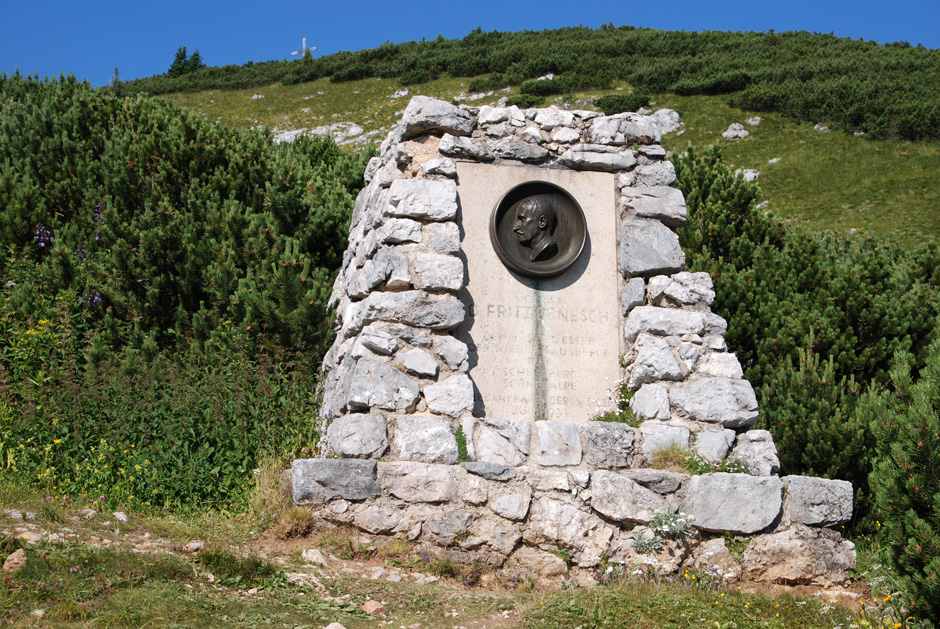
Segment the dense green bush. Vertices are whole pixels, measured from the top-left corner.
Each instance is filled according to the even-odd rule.
[[[608,115],[618,114],[624,112],[636,112],[641,108],[649,104],[651,97],[647,94],[633,92],[628,94],[613,94],[598,98],[595,102],[596,107]]]

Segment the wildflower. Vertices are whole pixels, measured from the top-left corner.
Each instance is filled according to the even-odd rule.
[[[61,440],[59,439],[54,439],[53,443],[56,444],[62,443],[61,442]]]
[[[890,594],[883,598],[883,603],[888,603],[892,598],[892,594],[891,596]]]

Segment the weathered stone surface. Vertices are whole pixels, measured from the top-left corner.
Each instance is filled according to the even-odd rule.
[[[751,474],[757,476],[768,476],[775,475],[779,470],[779,460],[771,433],[765,430],[750,430],[737,436],[735,445],[731,453],[732,457],[737,458],[747,463]]]
[[[421,290],[399,292],[374,292],[361,302],[352,305],[357,306],[351,315],[353,320],[349,324],[349,332],[357,333],[362,326],[377,321],[385,321],[419,327],[425,327],[434,330],[450,330],[463,322],[465,315],[464,305],[454,297],[436,298]]]
[[[537,458],[538,464],[548,466],[560,466],[577,465],[582,459],[582,448],[579,434],[576,425],[570,422],[562,421],[537,421],[536,425],[538,432],[541,451]]]
[[[581,134],[578,130],[568,127],[555,127],[551,133],[551,140],[554,142],[566,144],[575,143],[579,142]]]
[[[388,447],[387,428],[384,418],[378,415],[370,414],[350,414],[335,419],[328,428],[326,438],[328,451],[336,454],[343,458],[378,458],[385,454]]]
[[[551,130],[557,127],[571,127],[574,121],[574,115],[572,112],[560,109],[557,107],[553,106],[545,109],[538,109],[534,119],[534,122],[545,130]]]
[[[399,364],[408,372],[423,377],[429,377],[433,378],[437,376],[439,370],[439,366],[437,362],[431,355],[424,351],[416,348],[399,354],[396,357]]]
[[[409,289],[411,280],[407,256],[397,247],[381,247],[371,262],[367,263],[368,269],[366,283],[369,291],[381,286],[391,290]]]
[[[804,476],[791,475],[780,478],[788,490],[788,498],[791,521],[811,526],[831,527],[845,523],[851,519],[853,507],[853,488],[851,482]]]
[[[732,474],[719,472],[692,477],[688,484],[686,502],[682,510],[689,515],[690,523],[701,529],[721,533],[752,534],[765,529],[775,522],[781,514],[783,486],[778,477],[757,477],[744,474]]]
[[[640,426],[640,432],[643,438],[642,452],[649,460],[657,450],[670,445],[675,445],[682,448],[688,448],[690,432],[687,428],[679,426],[673,426],[653,420],[643,422]]]
[[[631,144],[635,142],[643,144],[659,143],[661,139],[660,127],[652,117],[644,116],[634,113],[623,113],[611,116],[605,116],[594,118],[591,123],[590,133],[591,141],[598,144],[619,145]]]
[[[18,548],[5,558],[3,565],[3,571],[5,572],[14,573],[18,571],[26,565],[27,559],[25,552],[22,548]]]
[[[362,329],[357,341],[370,350],[378,354],[385,355],[390,355],[396,352],[401,344],[391,335],[383,331],[371,326],[367,326]]]
[[[530,424],[523,421],[492,418],[486,418],[481,420],[475,445],[477,460],[515,467],[522,465],[528,456],[531,430]]]
[[[468,474],[458,475],[458,492],[460,499],[472,505],[482,505],[487,501],[488,497],[487,483],[482,478]]]
[[[443,136],[438,149],[442,154],[454,157],[472,159],[478,161],[492,161],[494,158],[493,154],[481,143],[471,138],[463,137],[455,137],[448,134]]]
[[[457,487],[455,468],[451,466],[408,461],[381,463],[382,474],[380,480],[383,488],[395,497],[408,502],[426,502],[431,503],[452,501],[456,497]]]
[[[451,254],[459,252],[460,248],[460,240],[459,229],[455,223],[449,222],[445,223],[432,223],[424,226],[423,230],[424,236],[423,241],[428,248],[434,252]]]
[[[440,382],[425,386],[424,393],[428,408],[432,412],[444,414],[453,417],[457,417],[473,409],[473,384],[468,376],[461,373],[452,376]]]
[[[669,400],[667,390],[658,384],[643,384],[629,402],[631,410],[639,416],[645,419],[669,420],[671,416]]]
[[[685,256],[681,249],[677,235],[660,222],[638,219],[627,219],[622,222],[620,234],[620,269],[625,277],[642,276],[679,272],[685,267]]]
[[[471,526],[470,536],[467,540],[468,545],[475,545],[477,539],[485,543],[504,556],[509,555],[521,540],[521,535],[517,528],[503,520],[492,517],[482,517],[475,520]]]
[[[523,535],[526,540],[534,544],[569,549],[578,565],[584,567],[591,567],[600,563],[602,556],[606,554],[614,532],[613,528],[606,524],[596,516],[581,510],[571,504],[543,496],[533,502]]]
[[[699,421],[719,423],[728,428],[739,428],[749,426],[756,422],[759,416],[756,397],[749,381],[720,378],[703,378],[685,382],[672,387],[669,392],[672,409],[681,415]]]
[[[610,562],[635,567],[631,572],[635,574],[640,574],[635,570],[641,570],[643,575],[649,577],[656,575],[667,577],[677,573],[681,565],[689,555],[691,548],[690,540],[664,539],[664,548],[657,552],[640,554],[633,548],[633,544],[638,537],[652,538],[654,535],[651,529],[643,525],[637,525],[629,531],[620,531],[617,536],[611,544],[610,553]]]
[[[394,160],[388,160],[382,167],[378,169],[374,176],[372,181],[374,185],[383,188],[388,188],[394,181],[403,179],[403,175],[398,163]]]
[[[401,179],[393,182],[389,189],[388,202],[385,208],[386,216],[414,218],[435,221],[451,221],[456,217],[457,209],[457,193],[455,181],[449,180],[411,179]]]
[[[550,491],[554,490],[566,492],[571,489],[571,480],[569,471],[545,469],[539,469],[528,469],[525,474],[526,480],[533,489],[540,491]]]
[[[442,546],[450,546],[458,536],[466,535],[470,524],[476,517],[474,513],[468,510],[462,509],[448,512],[442,519],[430,520],[425,523],[423,529],[436,543]]]
[[[658,494],[643,487],[624,475],[604,470],[598,470],[593,473],[591,507],[599,513],[611,519],[622,522],[636,522],[648,524],[656,514],[665,510],[666,504],[664,499]]]
[[[683,483],[687,481],[690,477],[689,475],[665,470],[660,470],[648,468],[624,470],[622,474],[638,484],[661,495],[665,495],[675,493]]]
[[[584,439],[585,449],[585,461],[594,468],[605,468],[610,469],[628,467],[631,463],[636,438],[636,434],[633,428],[626,424],[607,422],[588,422],[578,427]]]
[[[447,133],[459,136],[469,135],[476,126],[476,121],[471,114],[447,102],[424,96],[414,96],[410,102],[404,113],[399,126],[402,139],[406,139],[417,136],[430,133],[434,134]]]
[[[731,580],[739,578],[741,574],[741,567],[731,554],[723,538],[715,538],[704,542],[694,550],[689,563],[689,567],[702,573]]]
[[[662,134],[670,133],[679,129],[682,123],[680,116],[677,112],[671,109],[664,108],[658,110],[651,116],[659,126]]]
[[[382,226],[379,231],[379,239],[384,243],[391,243],[395,244],[411,242],[418,243],[422,241],[422,224],[411,219],[403,218],[389,218]]]
[[[376,480],[377,465],[375,461],[355,459],[295,459],[292,464],[291,476],[293,500],[295,504],[316,504],[340,498],[347,500],[361,500],[380,495],[380,488]]]
[[[626,315],[635,307],[646,304],[645,283],[642,277],[636,277],[629,280],[625,285],[621,295],[621,302],[623,314]]]
[[[713,429],[698,433],[694,446],[697,452],[707,460],[712,463],[718,463],[727,456],[734,442],[735,436],[735,431],[728,429]]]
[[[456,256],[431,253],[416,253],[412,268],[414,276],[413,280],[415,288],[445,290],[457,293],[464,285],[464,263]]]
[[[457,173],[455,164],[451,159],[444,157],[429,160],[421,165],[420,172],[427,175],[438,175],[450,178],[455,178]]]
[[[670,226],[680,226],[685,224],[687,219],[687,209],[684,196],[680,190],[666,186],[643,186],[641,187],[630,187],[622,189],[622,197],[625,209],[634,211],[638,218],[646,218],[658,220]]]
[[[348,395],[346,399],[348,407],[353,410],[367,409],[376,407],[388,410],[406,411],[412,409],[418,398],[419,392],[417,383],[398,370],[369,358],[358,359],[355,367],[349,375]]]
[[[747,137],[750,133],[739,123],[732,123],[724,133],[722,133],[722,136],[728,139],[737,139]]]
[[[660,145],[640,145],[637,150],[642,155],[652,158],[664,158],[667,154],[667,150]]]
[[[391,534],[399,526],[399,513],[395,510],[387,506],[379,505],[371,505],[356,514],[353,519],[356,526],[370,534],[379,535]]]
[[[489,506],[493,512],[502,517],[511,520],[523,520],[528,512],[531,501],[531,492],[527,486],[523,486],[516,491],[490,499]]]
[[[736,380],[743,379],[743,370],[739,362],[734,353],[713,353],[708,355],[704,361],[700,362],[695,371],[701,375],[722,378],[734,379]]]
[[[323,567],[327,567],[328,564],[328,560],[320,550],[316,548],[309,548],[302,551],[301,559],[306,562]]]
[[[458,456],[458,451],[456,442],[448,421],[442,417],[418,415],[396,417],[397,424],[394,434],[394,447],[398,454],[398,459],[408,461],[419,461],[427,463],[456,463]]]
[[[567,564],[562,558],[555,554],[526,546],[522,546],[510,557],[522,568],[543,577],[551,577],[566,574],[568,570]]]
[[[446,336],[442,337],[434,337],[432,348],[452,370],[467,371],[468,367],[469,351],[467,345],[461,341],[451,336]]]
[[[476,461],[472,462],[465,462],[461,464],[469,473],[485,478],[486,480],[501,481],[508,481],[515,477],[515,468],[509,466],[481,461]]]
[[[549,156],[549,152],[545,149],[535,144],[528,142],[511,138],[505,138],[494,147],[494,152],[499,156],[506,159],[518,160],[529,163],[535,163],[543,161]]]
[[[705,334],[712,335],[724,335],[727,331],[727,321],[718,315],[711,312],[705,312]]]
[[[507,121],[510,117],[510,113],[508,109],[504,107],[494,107],[487,105],[483,105],[480,109],[477,118],[479,123],[484,124],[496,124]]]
[[[635,170],[636,184],[646,186],[670,186],[674,184],[676,180],[676,176],[675,169],[672,163],[668,161],[662,161],[638,166]]]
[[[661,290],[661,294],[651,298],[657,305],[660,300],[660,296],[668,298],[671,302],[680,305],[701,305],[710,306],[714,299],[715,295],[711,278],[708,273],[702,272],[697,273],[681,272],[668,278]]]
[[[757,581],[790,584],[802,584],[809,583],[825,586],[843,584],[849,580],[851,570],[855,568],[855,557],[854,546],[842,540],[838,533],[825,529],[810,529],[797,524],[792,529],[758,537],[752,539],[742,558],[742,567],[747,577]]]
[[[627,367],[628,373],[627,386],[633,391],[641,385],[661,381],[681,381],[684,375],[673,350],[665,339],[640,332],[633,346],[633,362]]]
[[[594,144],[576,144],[563,153],[559,159],[560,163],[577,170],[594,170],[608,172],[612,172],[629,169],[636,165],[637,161],[632,150],[612,151],[610,147]]]

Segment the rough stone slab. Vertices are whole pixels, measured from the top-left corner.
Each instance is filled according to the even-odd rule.
[[[468,510],[460,509],[449,512],[441,519],[430,520],[426,522],[423,528],[426,532],[438,545],[445,546],[451,545],[458,536],[466,535],[470,524],[476,517],[474,513]]]
[[[419,252],[415,256],[414,262],[412,266],[414,287],[419,289],[444,290],[456,293],[464,286],[464,263],[456,256],[433,253],[423,253]]]
[[[742,558],[742,567],[747,577],[757,581],[774,583],[797,584],[813,583],[817,585],[828,586],[847,583],[855,566],[854,546],[842,540],[838,533],[825,529],[811,529],[798,525],[788,530],[758,537],[752,539]]]
[[[694,446],[697,452],[707,460],[712,463],[718,463],[726,457],[731,449],[735,439],[735,431],[728,429],[713,429],[698,433]]]
[[[596,516],[581,510],[571,504],[547,497],[543,497],[533,501],[527,526],[523,533],[523,537],[537,546],[543,545],[571,550],[574,560],[582,567],[592,567],[598,564],[607,552],[615,530]]]
[[[710,275],[705,272],[692,273],[688,272],[680,272],[672,276],[662,291],[663,295],[675,303],[682,305],[695,305],[702,304],[709,306],[713,303],[715,296],[713,285]]]
[[[645,333],[640,333],[633,346],[633,362],[628,367],[628,375],[627,386],[634,391],[642,385],[659,381],[681,381],[684,375],[673,349],[665,339]]]
[[[494,152],[499,156],[505,159],[517,160],[529,163],[536,163],[544,161],[549,156],[549,152],[545,149],[535,144],[521,140],[517,140],[512,138],[505,138],[494,147]]]
[[[739,123],[732,123],[723,134],[721,135],[727,139],[740,139],[748,136],[749,132]]]
[[[741,574],[741,566],[733,557],[728,549],[724,538],[715,538],[705,541],[693,551],[689,567],[702,573],[727,579],[738,579]]]
[[[556,127],[571,127],[574,122],[574,112],[566,111],[553,106],[548,108],[538,109],[534,119],[535,123],[548,132]]]
[[[491,517],[481,517],[474,521],[470,530],[471,538],[478,538],[504,556],[509,555],[521,540],[521,535],[517,528],[503,520]]]
[[[770,432],[765,430],[750,430],[737,436],[735,445],[731,453],[732,457],[737,458],[747,463],[751,474],[757,476],[769,476],[777,474],[780,465],[776,447]]]
[[[381,247],[369,263],[366,279],[366,286],[370,291],[382,286],[389,290],[398,290],[410,288],[411,279],[409,271],[409,265],[407,257],[398,247]]]
[[[466,344],[459,340],[451,336],[446,336],[442,337],[434,337],[432,348],[452,370],[467,371],[468,367],[469,354],[469,350]]]
[[[351,305],[355,307],[350,317],[348,332],[358,333],[362,326],[377,321],[385,321],[438,330],[450,330],[462,323],[465,317],[465,306],[454,297],[436,298],[421,290],[398,292],[373,292],[361,302]]]
[[[689,515],[690,523],[696,527],[707,531],[748,535],[764,530],[774,523],[781,514],[783,485],[778,477],[757,477],[744,474],[732,474],[719,472],[692,477],[688,484],[686,502],[682,510]]]
[[[346,403],[350,409],[380,408],[395,411],[406,411],[413,408],[418,398],[419,392],[418,385],[410,378],[398,370],[377,361],[365,357],[358,360],[355,367],[348,376],[348,392]]]
[[[424,243],[430,250],[439,253],[447,253],[451,254],[459,252],[460,248],[460,240],[459,229],[455,223],[451,222],[444,223],[432,223],[425,226],[423,230],[424,236]]]
[[[660,336],[680,336],[686,334],[700,334],[704,332],[704,317],[702,313],[698,312],[651,306],[641,306],[635,308],[629,313],[625,325],[625,337],[628,342],[633,343],[639,334],[643,332]]]
[[[473,409],[473,385],[468,375],[460,373],[435,384],[425,386],[424,393],[428,408],[432,412],[444,414],[453,417],[457,417]]]
[[[666,186],[643,186],[641,187],[630,187],[622,189],[622,198],[626,209],[631,210],[640,218],[645,218],[658,220],[670,226],[680,226],[685,224],[687,220],[687,209],[684,196],[680,190]]]
[[[787,488],[791,520],[808,526],[827,527],[837,526],[843,524],[851,519],[853,507],[853,488],[851,482],[806,476],[791,475],[780,478]]]
[[[595,118],[591,121],[590,134],[591,141],[598,144],[617,145],[615,146],[631,144],[635,142],[643,144],[658,144],[661,140],[661,132],[659,126],[654,118],[633,113],[624,113],[611,116],[604,116]]]
[[[382,535],[391,534],[399,525],[398,513],[389,507],[377,505],[372,505],[355,514],[354,521],[355,525],[364,531],[374,535]]]
[[[682,383],[670,388],[669,393],[672,409],[680,415],[699,421],[722,424],[725,428],[740,428],[749,426],[755,423],[759,417],[756,397],[749,381],[720,378],[703,378]]]
[[[705,360],[700,363],[696,369],[697,373],[704,376],[733,379],[738,380],[743,379],[743,370],[739,362],[734,353],[712,353],[707,356]]]
[[[635,469],[625,470],[621,473],[638,484],[661,495],[665,495],[675,493],[684,482],[688,481],[690,475],[664,470],[659,470],[648,468]]]
[[[643,438],[642,450],[644,455],[650,459],[657,450],[670,445],[675,445],[681,448],[688,448],[690,432],[687,428],[679,426],[673,426],[656,421],[645,421],[640,426],[640,432]]]
[[[612,152],[605,150],[595,150],[603,147],[598,147],[588,144],[576,144],[563,153],[559,159],[560,163],[577,170],[593,170],[605,172],[614,172],[629,169],[636,165],[637,161],[632,149],[616,152]]]
[[[457,193],[456,182],[449,180],[412,179],[401,179],[393,182],[389,188],[388,201],[384,211],[386,216],[412,218],[435,221],[451,221],[456,218],[457,208]]]
[[[543,577],[552,577],[566,574],[568,570],[568,566],[562,558],[555,554],[526,546],[521,546],[511,557],[520,567],[537,575]]]
[[[469,473],[479,476],[487,480],[498,481],[507,481],[515,478],[515,468],[509,466],[481,461],[476,461],[472,462],[465,462],[461,464]]]
[[[559,143],[568,144],[580,142],[581,136],[580,132],[576,129],[568,127],[555,127],[551,133],[551,141]]]
[[[627,219],[622,222],[620,234],[620,269],[625,277],[648,276],[682,271],[685,265],[685,256],[680,246],[678,236],[661,222],[639,219]]]
[[[604,468],[611,469],[628,467],[631,463],[636,439],[635,430],[627,424],[607,422],[588,422],[578,427],[585,442],[585,461],[594,468]]]
[[[662,161],[639,166],[635,169],[636,183],[640,185],[649,186],[672,186],[676,181],[676,176],[675,169],[672,163],[668,161]]]
[[[527,481],[532,488],[539,491],[550,491],[554,490],[566,492],[571,489],[571,480],[569,471],[560,470],[542,469],[526,469],[525,476]]]
[[[428,463],[456,463],[458,456],[456,440],[446,419],[440,417],[416,415],[407,415],[394,418],[397,424],[395,429],[393,443],[395,449],[398,453],[398,459],[405,461],[418,461]]]
[[[710,335],[719,335],[723,336],[727,331],[727,321],[718,315],[708,312],[705,315],[705,334]]]
[[[482,478],[468,474],[458,475],[458,491],[460,499],[469,504],[478,506],[486,503],[488,497],[487,484]]]
[[[328,427],[326,436],[327,450],[338,455],[343,458],[360,458],[375,459],[384,455],[388,447],[387,429],[385,419],[379,415],[371,414],[348,414],[334,420]]]
[[[432,503],[453,501],[457,493],[456,469],[451,466],[408,461],[381,463],[381,482],[384,489],[395,497],[408,502],[423,502]]]
[[[424,96],[414,96],[410,102],[404,113],[399,126],[402,140],[420,135],[432,133],[437,134],[446,133],[458,136],[465,136],[470,134],[476,126],[476,120],[470,113],[455,106],[450,103]]]
[[[488,462],[515,467],[522,465],[526,460],[529,453],[531,426],[528,422],[494,418],[485,418],[480,421],[475,447],[478,460]]]
[[[625,317],[633,308],[646,304],[646,292],[644,278],[636,277],[629,280],[625,285],[621,295],[621,304],[623,313]]]
[[[647,524],[659,513],[666,510],[665,500],[658,494],[643,487],[624,475],[604,470],[597,470],[593,475],[591,507],[606,517],[621,522],[636,522]]]
[[[371,326],[367,326],[362,329],[357,341],[370,350],[378,354],[385,355],[390,355],[397,351],[401,344],[391,335],[383,331]]]
[[[455,137],[449,134],[443,136],[438,149],[442,154],[453,157],[470,159],[478,161],[492,161],[494,158],[493,154],[481,143],[471,138],[463,137]]]
[[[659,126],[662,134],[670,133],[679,129],[682,123],[680,116],[676,111],[666,108],[658,110],[651,116]]]
[[[429,160],[421,165],[420,172],[426,175],[438,175],[450,178],[455,178],[457,174],[455,163],[451,159],[444,157]]]
[[[384,243],[420,243],[422,240],[422,224],[411,219],[403,218],[389,218],[382,226],[379,231],[379,239]]]
[[[520,490],[503,495],[498,496],[490,499],[489,504],[490,509],[498,515],[506,519],[519,521],[525,519],[530,507],[531,499],[531,492],[527,487],[523,486]]]
[[[477,118],[479,123],[484,124],[497,124],[509,120],[510,114],[508,108],[502,107],[497,107],[495,108],[489,105],[483,105],[480,109]]]
[[[292,464],[291,476],[293,500],[295,504],[315,504],[341,498],[345,500],[362,500],[380,495],[381,491],[376,479],[377,465],[375,461],[356,459],[295,459]]]
[[[420,349],[415,348],[398,354],[396,358],[399,364],[409,373],[423,377],[428,377],[432,378],[436,377],[439,371],[439,366],[436,360],[428,353]]]
[[[556,421],[537,421],[536,425],[538,432],[541,451],[537,458],[538,464],[548,466],[566,466],[579,464],[582,457],[582,449],[580,437],[576,425],[570,422],[554,420]]]
[[[668,393],[665,388],[657,384],[643,384],[631,399],[629,404],[632,411],[639,416],[645,419],[650,419],[667,420],[671,417]]]

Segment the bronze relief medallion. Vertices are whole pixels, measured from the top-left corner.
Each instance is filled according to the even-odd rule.
[[[587,236],[586,221],[580,206],[563,188],[547,182],[531,181],[516,186],[503,196],[492,213],[489,231],[495,251],[504,264],[512,270],[529,277],[549,277],[562,273],[575,262],[583,250]]]

